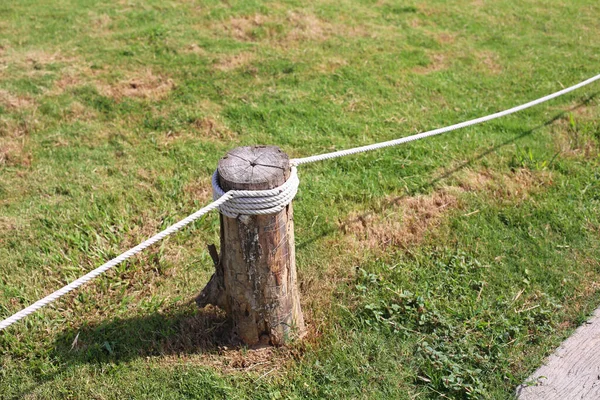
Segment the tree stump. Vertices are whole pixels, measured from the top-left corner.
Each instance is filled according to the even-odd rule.
[[[214,247],[209,249],[215,263],[216,272],[196,300],[200,308],[211,303],[224,309],[232,320],[235,332],[246,345],[268,344],[279,346],[294,338],[301,337],[305,332],[305,328],[296,280],[295,252],[292,203],[279,213],[270,215],[239,215],[236,219],[220,215],[221,229],[220,235],[221,245],[220,258]],[[288,179],[290,172],[289,157],[276,146],[237,147],[229,152],[218,163],[219,183],[223,190],[261,190],[272,189],[281,185]]]

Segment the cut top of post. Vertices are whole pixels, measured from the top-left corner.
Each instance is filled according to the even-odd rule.
[[[223,190],[266,190],[275,188],[285,183],[289,176],[290,172],[290,161],[288,155],[276,146],[246,146],[236,148],[228,152],[224,157],[219,160],[218,167],[219,183]]]

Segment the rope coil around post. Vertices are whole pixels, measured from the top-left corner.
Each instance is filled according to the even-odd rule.
[[[294,165],[291,169],[290,175],[286,182],[280,186],[273,189],[265,190],[231,190],[226,192],[220,187],[218,171],[216,170],[212,176],[213,198],[215,202],[227,193],[230,197],[229,201],[222,203],[219,207],[220,212],[227,217],[236,218],[240,215],[265,215],[277,213],[284,209],[293,200],[298,190],[299,180],[297,173],[297,169]]]

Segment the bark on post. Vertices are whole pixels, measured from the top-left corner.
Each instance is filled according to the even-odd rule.
[[[305,328],[296,281],[295,252],[292,203],[279,213],[270,215],[243,215],[233,218],[221,215],[221,249],[219,258],[214,247],[211,252],[217,270],[197,299],[198,306],[213,304],[225,309],[234,324],[234,329],[241,340],[247,345],[268,344],[278,346],[293,338],[301,337],[305,332]],[[225,191],[237,189],[262,190],[276,188],[287,180],[290,173],[289,157],[277,147],[271,146],[239,147],[227,153],[218,163],[219,183]]]

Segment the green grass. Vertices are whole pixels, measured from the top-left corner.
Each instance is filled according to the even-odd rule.
[[[266,355],[245,349],[224,349],[221,334],[226,322],[221,315],[197,310],[189,303],[209,279],[212,267],[205,244],[218,242],[218,217],[210,215],[62,300],[0,333],[0,398],[232,398],[283,399],[314,398],[506,398],[599,303],[600,261],[600,87],[596,84],[547,104],[501,120],[397,148],[301,167],[301,190],[295,202],[297,264],[310,335],[304,342]],[[593,0],[409,1],[276,2],[24,0],[0,5],[0,317],[8,316],[204,205],[210,199],[209,178],[220,156],[238,145],[273,144],[298,157],[386,140],[476,117],[534,99],[597,74],[600,63],[600,4]]]

